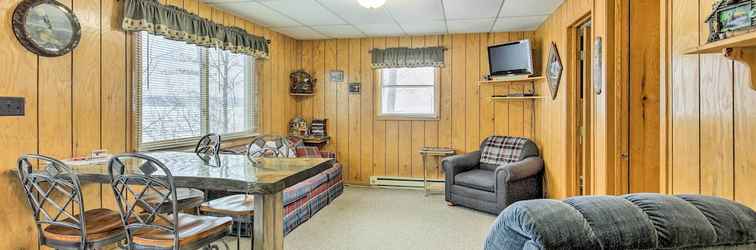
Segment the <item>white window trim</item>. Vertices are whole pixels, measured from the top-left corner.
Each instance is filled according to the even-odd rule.
[[[202,64],[201,77],[201,87],[203,90],[201,96],[203,105],[201,107],[202,127],[200,136],[188,137],[170,140],[142,143],[141,134],[141,113],[142,82],[141,41],[140,36],[146,33],[138,32],[133,35],[133,42],[135,46],[133,53],[134,62],[133,71],[134,78],[133,91],[133,130],[134,138],[137,151],[150,151],[194,146],[200,138],[209,132],[209,115],[208,111],[209,105],[209,84],[208,51],[206,48],[201,55]],[[247,72],[245,74],[254,89],[247,91],[248,110],[254,112],[247,118],[251,119],[248,122],[252,125],[252,129],[246,131],[222,134],[221,135],[223,141],[245,139],[260,135],[257,131],[260,123],[258,119],[259,115],[259,85],[257,81],[257,75],[256,60],[250,56],[247,56],[246,66]],[[248,84],[245,88],[249,88]]]
[[[376,96],[377,98],[375,102],[376,118],[378,120],[440,120],[440,95],[441,93],[439,84],[440,80],[440,69],[434,66],[434,84],[432,85],[434,89],[434,95],[433,114],[417,114],[407,113],[403,114],[389,113],[383,113],[382,102],[383,89],[384,89],[382,78],[382,69],[374,70],[374,79],[376,79]],[[400,87],[411,87],[414,85],[403,85]],[[428,87],[428,85],[422,85],[422,87]]]

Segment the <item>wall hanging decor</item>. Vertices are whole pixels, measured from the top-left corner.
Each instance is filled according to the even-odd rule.
[[[563,67],[558,51],[556,44],[552,42],[549,53],[547,68],[547,79],[549,87],[551,94],[552,100],[556,98],[561,78]]]
[[[70,52],[77,47],[81,37],[81,27],[79,21],[70,8],[54,0],[26,0],[18,4],[14,12],[12,18],[12,24],[14,33],[19,42],[28,50],[38,55],[48,57],[55,57],[64,55]]]
[[[708,42],[712,42],[747,32],[752,31],[756,23],[754,19],[756,16],[756,11],[754,8],[756,4],[756,0],[720,0],[713,3],[711,14],[707,17],[706,21],[709,27],[710,33],[708,38]]]
[[[592,78],[594,89],[596,95],[600,95],[602,92],[603,81],[602,56],[602,37],[596,37],[594,42],[592,68]]]
[[[345,81],[344,80],[344,72],[341,70],[331,70],[329,75],[332,82],[336,82],[336,83]]]
[[[290,94],[312,94],[314,91],[314,86],[317,80],[317,79],[312,78],[312,75],[300,69],[290,74]]]
[[[361,83],[357,82],[352,82],[354,83],[349,83],[348,90],[350,94],[360,94],[361,90]]]

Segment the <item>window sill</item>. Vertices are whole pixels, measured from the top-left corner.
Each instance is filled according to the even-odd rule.
[[[183,151],[184,150],[194,150],[195,146],[200,137],[197,138],[189,142],[179,143],[163,146],[140,146],[138,150],[139,151],[147,152],[152,151],[175,150]],[[233,134],[225,136],[221,135],[222,140],[221,147],[231,147],[245,144],[249,143],[248,140],[261,134],[257,133],[251,133],[249,134]]]
[[[437,116],[423,116],[403,115],[378,115],[377,117],[376,115],[376,120],[385,121],[437,121],[441,119]]]

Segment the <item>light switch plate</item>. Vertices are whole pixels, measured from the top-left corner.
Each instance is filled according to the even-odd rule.
[[[25,98],[21,97],[0,97],[0,116],[25,116]]]

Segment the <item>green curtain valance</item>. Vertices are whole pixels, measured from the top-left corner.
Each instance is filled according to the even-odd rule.
[[[252,35],[240,28],[221,25],[177,7],[173,6],[160,4],[157,0],[124,0],[124,18],[122,24],[124,30],[133,32],[144,31],[156,35],[160,35],[173,40],[182,41],[200,46],[218,48],[241,54],[245,54],[259,58],[268,58],[269,54],[268,41],[263,37]]]
[[[444,47],[438,47],[414,48],[398,47],[400,48],[372,49],[372,68],[378,68],[427,67],[443,67],[444,63]]]

